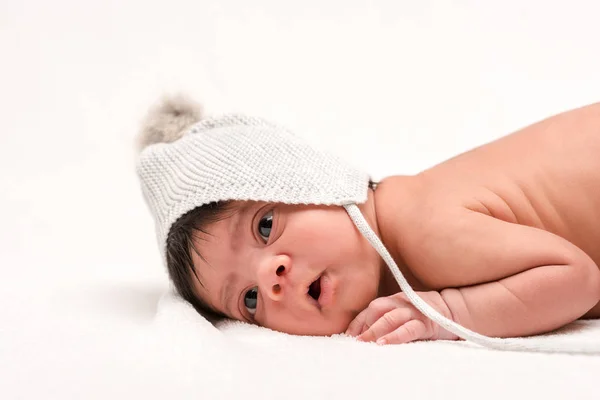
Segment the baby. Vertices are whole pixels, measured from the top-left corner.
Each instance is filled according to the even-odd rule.
[[[177,293],[199,310],[298,335],[327,335],[344,333],[381,344],[440,339],[454,340],[460,337],[424,316],[400,287],[378,252],[357,228],[355,217],[350,218],[348,204],[356,204],[368,227],[383,243],[406,280],[422,300],[446,318],[480,334],[497,337],[527,336],[551,331],[579,318],[600,318],[600,156],[600,103],[560,114],[451,159],[414,176],[393,176],[376,183],[336,158],[311,148],[286,130],[262,120],[235,115],[203,120],[200,108],[185,98],[172,98],[150,110],[140,136],[141,154],[137,165],[143,192],[155,219],[161,252]]]

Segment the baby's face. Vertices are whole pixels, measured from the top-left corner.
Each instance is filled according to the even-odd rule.
[[[351,320],[377,296],[381,272],[381,258],[358,231],[343,208],[339,207],[275,204],[258,202],[239,202],[234,205],[239,209],[234,215],[210,225],[207,230],[210,235],[203,235],[194,243],[204,259],[192,251],[195,267],[204,287],[194,279],[196,293],[215,309],[232,318],[245,321],[286,333],[305,335],[328,335],[345,331]],[[368,203],[360,208],[372,228],[376,229],[376,221],[374,213]]]

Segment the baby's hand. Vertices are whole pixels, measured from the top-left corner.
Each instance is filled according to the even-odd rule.
[[[358,336],[358,340],[371,342],[375,341],[379,344],[397,344],[420,340],[457,340],[457,336],[447,331],[420,313],[410,302],[404,293],[400,292],[391,296],[378,298],[372,301],[367,308],[360,313],[350,324],[345,334],[352,336]],[[452,319],[451,312],[441,295],[435,291],[416,292],[421,298],[447,318]]]

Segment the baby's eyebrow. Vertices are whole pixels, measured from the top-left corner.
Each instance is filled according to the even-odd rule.
[[[237,211],[231,220],[229,227],[229,233],[231,250],[234,254],[239,250],[240,246],[244,239],[242,234],[243,228],[243,224],[246,219],[247,214],[252,210],[255,203],[249,202],[245,202]],[[226,283],[221,287],[221,291],[219,297],[223,306],[228,313],[228,316],[233,317],[234,314],[229,306],[231,302],[232,292],[236,286],[238,276],[233,272],[229,272],[224,281]]]
[[[229,305],[231,300],[232,290],[235,286],[237,280],[237,276],[230,272],[225,279],[226,284],[221,287],[220,296],[221,303],[224,307],[228,314],[226,315],[233,316],[232,310]]]
[[[252,203],[246,203],[240,208],[234,217],[230,225],[229,233],[231,240],[231,247],[234,252],[240,247],[240,243],[243,239],[241,233],[243,229],[242,225],[246,218],[247,214],[251,211],[252,207]]]

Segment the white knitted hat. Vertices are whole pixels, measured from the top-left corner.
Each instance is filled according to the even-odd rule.
[[[201,119],[200,109],[187,99],[180,97],[168,99],[150,111],[140,137],[140,144],[144,146],[138,159],[137,168],[144,196],[155,220],[159,246],[164,261],[167,235],[173,223],[184,214],[198,207],[212,202],[234,200],[248,200],[297,204],[341,205],[366,202],[367,197],[369,176],[331,155],[313,148],[285,129],[258,118],[236,115],[227,115],[217,118]]]
[[[460,337],[488,347],[503,350],[519,350],[545,352],[587,353],[600,354],[598,347],[574,349],[523,343],[509,339],[490,338],[472,331],[443,316],[419,297],[409,285],[386,248],[369,226],[356,205],[367,200],[369,176],[331,155],[313,148],[285,129],[260,119],[241,115],[228,115],[218,118],[201,119],[200,107],[183,96],[169,99],[150,110],[138,141],[142,150],[137,163],[137,170],[145,199],[155,220],[158,241],[163,260],[166,264],[166,239],[172,224],[187,212],[211,202],[234,200],[248,200],[297,204],[339,205],[344,207],[357,228],[385,261],[401,289],[420,312],[444,328]]]

